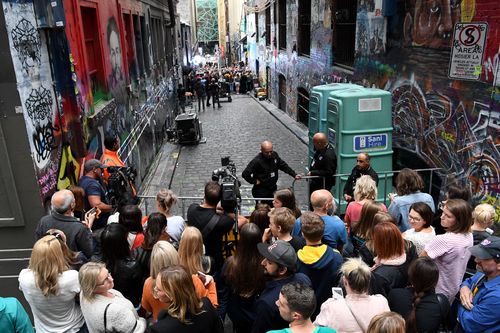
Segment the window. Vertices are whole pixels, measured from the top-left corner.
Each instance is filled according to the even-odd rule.
[[[308,56],[310,55],[310,44],[311,16],[311,0],[299,0],[298,11],[298,37],[297,46],[299,55]]]
[[[332,15],[334,22],[333,42],[332,44],[333,60],[334,64],[343,66],[352,67],[354,64],[355,40],[356,19],[357,9],[357,1],[347,0],[338,0],[334,2],[334,15]]]
[[[269,4],[265,12],[265,36],[266,46],[269,46],[271,41],[271,8]]]
[[[286,0],[279,0],[278,19],[278,26],[279,34],[278,38],[279,48],[282,49],[286,50],[287,47],[286,32]]]
[[[255,33],[256,33],[255,37],[255,41],[258,42],[259,40],[259,17],[258,13],[255,13]]]
[[[82,23],[86,58],[87,62],[87,68],[90,79],[91,89],[93,96],[95,104],[106,97],[106,85],[101,46],[100,33],[97,18],[97,12],[96,8],[82,6],[81,11]]]
[[[124,13],[123,18],[125,33],[125,38],[126,44],[125,48],[126,52],[126,58],[128,62],[127,66],[128,66],[130,76],[132,80],[137,80],[137,75],[136,66],[134,62],[135,57],[134,50],[134,35],[133,28],[132,15]]]
[[[150,69],[151,71],[150,56],[150,50],[151,52],[149,45],[150,40],[149,39],[151,35],[149,24],[146,24],[146,20],[144,16],[140,16],[140,29],[142,45],[143,57],[144,65],[144,69],[148,77],[151,74]]]
[[[136,57],[139,69],[139,74],[140,76],[144,75],[145,71],[144,57],[144,53],[142,37],[140,19],[141,18],[137,15],[133,15],[133,21],[136,51]]]
[[[297,90],[297,120],[301,123],[307,126],[308,126],[309,114],[309,94],[307,90],[301,87],[300,86]]]

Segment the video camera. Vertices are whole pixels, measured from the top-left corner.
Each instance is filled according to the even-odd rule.
[[[236,167],[230,156],[226,156],[221,158],[221,163],[222,167],[217,169],[213,171],[212,176],[212,180],[218,182],[222,189],[222,193],[221,204],[225,212],[234,212],[240,208],[241,202],[241,196],[239,188],[241,184],[236,174]]]
[[[108,166],[107,169],[110,175],[108,179],[107,194],[108,198],[110,201],[111,205],[115,206],[119,203],[125,200],[129,200],[138,201],[136,197],[135,190],[133,184],[138,173],[131,167]]]

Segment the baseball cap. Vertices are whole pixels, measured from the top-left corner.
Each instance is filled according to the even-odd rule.
[[[294,249],[287,241],[278,240],[273,243],[269,245],[270,244],[260,243],[256,245],[260,254],[270,261],[277,263],[288,268],[292,268],[296,266],[297,255]]]
[[[472,255],[480,259],[500,259],[500,237],[494,236],[490,236],[482,241],[478,244],[474,246],[469,249]]]
[[[100,169],[106,168],[106,165],[102,164],[99,160],[95,159],[91,159],[87,161],[86,161],[84,165],[84,172],[86,173],[90,171],[95,168],[102,168]]]

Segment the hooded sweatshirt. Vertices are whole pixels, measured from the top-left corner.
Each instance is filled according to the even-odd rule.
[[[297,264],[299,272],[303,273],[310,278],[314,289],[318,305],[315,312],[312,317],[313,319],[318,314],[322,303],[332,296],[332,292],[331,288],[337,286],[339,280],[338,275],[339,269],[343,261],[342,257],[338,250],[332,248],[327,245],[323,244],[319,246],[305,246],[300,250],[298,252],[298,260]]]

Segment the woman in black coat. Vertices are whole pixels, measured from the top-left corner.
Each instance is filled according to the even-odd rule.
[[[437,266],[433,260],[427,257],[420,257],[413,262],[409,269],[409,281],[412,287],[398,289],[394,289],[389,293],[388,300],[391,310],[400,314],[406,319],[406,332],[412,333],[437,332],[441,324],[446,330],[446,319],[449,313],[450,307],[447,297],[441,294],[436,294],[435,289],[439,276],[439,271]]]

